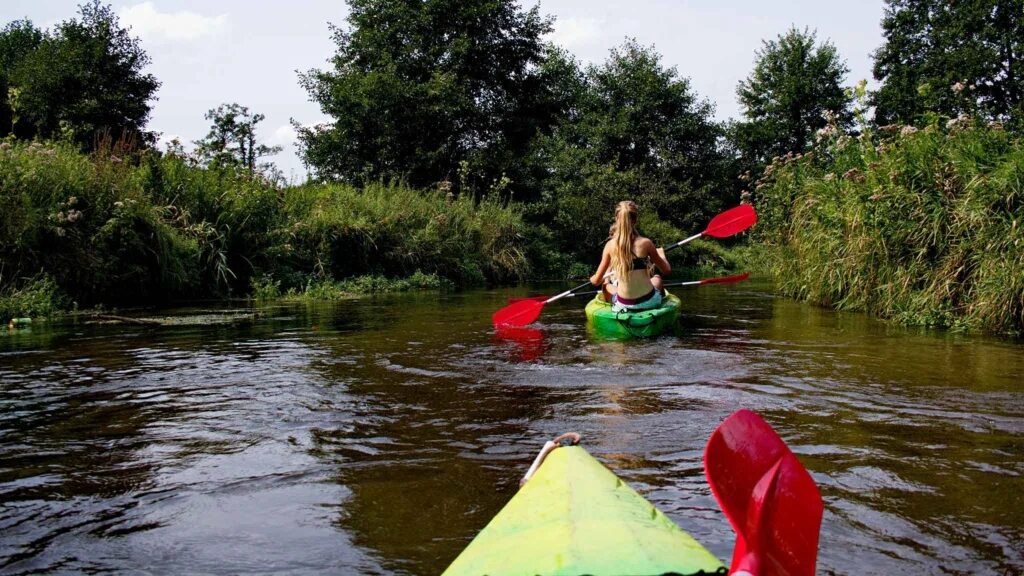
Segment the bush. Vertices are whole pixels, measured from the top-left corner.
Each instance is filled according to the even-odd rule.
[[[867,131],[857,138],[842,136],[810,154],[781,158],[769,166],[753,197],[762,217],[757,233],[761,241],[781,249],[770,265],[783,293],[840,309],[859,310],[913,324],[1019,333],[1024,327],[1024,188],[1024,145],[997,124],[984,126],[962,116],[943,125],[935,121],[922,131],[911,127],[886,127],[877,141]]]
[[[202,168],[182,156],[145,151],[124,159],[108,149],[88,156],[65,144],[0,141],[0,291],[8,295],[21,294],[15,280],[44,274],[56,291],[86,305],[151,303],[253,292],[262,299],[314,283],[331,283],[355,277],[410,278],[411,283],[470,285],[522,279],[530,273],[525,225],[518,209],[487,196],[480,200],[415,190],[401,184],[375,184],[362,189],[333,184],[316,184],[284,189],[242,170]]]

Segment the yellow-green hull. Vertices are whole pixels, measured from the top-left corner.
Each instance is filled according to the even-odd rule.
[[[719,560],[663,514],[579,446],[556,448],[550,453],[535,475],[490,522],[444,572],[445,576],[619,575],[710,574],[725,569]]]
[[[604,301],[600,294],[587,304],[585,311],[589,327],[600,336],[619,339],[630,338],[643,338],[656,336],[676,326],[682,304],[678,297],[667,292],[661,307],[655,309],[636,312],[613,312],[610,304]]]

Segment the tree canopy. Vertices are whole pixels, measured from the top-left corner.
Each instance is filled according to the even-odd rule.
[[[281,146],[270,146],[256,142],[256,126],[265,119],[265,115],[250,113],[249,108],[236,103],[221,105],[207,112],[205,118],[212,121],[210,130],[205,138],[196,142],[196,154],[200,160],[211,166],[241,168],[252,174],[258,169],[265,167],[258,164],[260,158],[272,155],[281,151]]]
[[[757,52],[754,69],[749,76],[738,85],[737,94],[746,120],[734,125],[733,142],[750,162],[759,163],[788,152],[804,152],[813,141],[813,132],[826,125],[825,112],[835,114],[842,124],[849,122],[850,115],[848,110],[850,99],[842,85],[849,70],[830,41],[818,44],[815,33],[793,28],[773,40],[764,41],[762,49]]]
[[[155,140],[153,135],[144,131],[150,112],[150,102],[160,84],[152,75],[143,72],[150,60],[136,39],[120,23],[111,8],[96,0],[79,6],[79,18],[61,22],[50,31],[40,31],[26,20],[10,23],[0,34],[0,87],[6,88],[0,108],[0,135],[14,134],[19,137],[70,138],[85,148],[93,146],[98,138]]]
[[[1021,115],[1024,92],[1024,74],[1020,68],[1024,53],[1024,0],[978,0],[970,2],[949,2],[942,0],[888,0],[882,25],[885,42],[874,54],[874,77],[883,84],[873,97],[878,123],[913,122],[929,111],[952,117],[962,113],[977,113],[994,120],[1008,120]]]
[[[537,7],[524,11],[515,0],[351,0],[347,28],[333,28],[337,49],[329,70],[314,70],[302,75],[300,81],[333,122],[323,126],[298,129],[304,157],[317,176],[357,183],[384,177],[400,177],[419,187],[455,178],[463,162],[493,178],[513,167],[549,114],[539,68],[545,55],[541,36],[551,30],[550,20],[541,16]]]

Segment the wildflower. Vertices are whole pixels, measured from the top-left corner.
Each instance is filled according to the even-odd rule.
[[[71,196],[67,201],[67,205],[70,206],[74,206],[76,205],[78,200],[76,196]]]
[[[913,126],[908,125],[903,127],[900,131],[900,135],[906,137],[915,134],[919,130]]]
[[[960,94],[966,87],[964,83],[962,82],[958,82],[954,84],[953,83],[952,89],[955,94]]]
[[[74,223],[82,217],[82,212],[75,210],[70,210],[67,214],[67,218],[68,222]]]

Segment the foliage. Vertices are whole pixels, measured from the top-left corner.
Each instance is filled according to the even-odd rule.
[[[891,128],[876,142],[867,131],[857,138],[842,135],[810,154],[788,156],[769,166],[753,197],[762,217],[757,230],[761,241],[779,248],[772,267],[781,290],[786,294],[843,309],[858,310],[915,324],[1011,332],[1024,331],[1024,172],[1024,145],[997,124],[987,126],[964,117],[942,125],[932,124],[921,130],[908,126]]]
[[[207,112],[205,118],[212,121],[211,129],[205,138],[196,142],[195,154],[203,163],[216,168],[242,168],[252,175],[259,169],[264,172],[272,172],[272,165],[258,164],[260,158],[275,154],[283,149],[279,146],[270,146],[256,143],[256,126],[266,118],[263,114],[252,114],[247,107],[234,103],[221,105]]]
[[[663,67],[658,52],[629,41],[613,51],[605,63],[587,68],[584,73],[572,73],[573,61],[563,59],[561,92],[571,94],[578,103],[551,136],[544,138],[537,152],[548,169],[541,202],[531,208],[533,220],[548,224],[557,233],[560,249],[588,262],[599,255],[615,203],[628,197],[641,205],[642,230],[667,224],[674,228],[697,229],[726,204],[733,191],[725,184],[728,164],[720,146],[721,128],[712,120],[713,106],[694,94],[687,79],[679,77],[676,69]]]
[[[409,283],[432,285],[427,276],[461,285],[523,278],[531,271],[525,256],[527,234],[519,211],[494,198],[448,197],[436,191],[421,192],[400,184],[373,184],[361,190],[342,184],[281,188],[244,170],[202,168],[175,154],[159,155],[151,150],[129,160],[104,152],[86,156],[71,145],[3,141],[0,150],[0,294],[17,293],[41,272],[51,279],[58,292],[87,306],[100,303],[117,305],[232,295],[252,289],[264,296],[316,282],[334,282],[360,276],[413,279]],[[352,287],[377,290],[372,283]]]
[[[391,0],[354,0],[350,2],[349,28],[333,28],[337,50],[330,70],[313,70],[301,76],[301,82],[325,113],[335,118],[330,124],[312,128],[297,126],[305,159],[318,176],[359,185],[383,179],[402,178],[417,188],[456,178],[461,163],[466,161],[473,172],[483,172],[485,181],[495,181],[519,159],[537,130],[546,124],[542,82],[537,69],[543,58],[541,36],[551,30],[550,21],[541,17],[536,7],[524,12],[515,0],[431,0],[424,2],[398,2]]]
[[[930,112],[950,117],[977,113],[991,120],[1019,123],[1024,102],[1024,71],[1019,67],[1024,58],[1024,0],[980,0],[972,2],[949,2],[941,0],[887,0],[888,5],[882,23],[885,44],[875,52],[874,77],[883,84],[874,96],[877,123],[914,123]]]
[[[284,295],[277,294],[273,297],[289,300],[310,301],[325,301],[355,298],[363,295],[427,290],[445,290],[453,288],[452,282],[433,274],[427,274],[417,271],[407,278],[396,279],[375,275],[362,276],[339,281],[310,279],[302,289],[291,289]],[[264,300],[272,299],[265,296]]]
[[[4,102],[0,109],[0,136],[13,134],[21,138],[64,138],[72,140],[83,148],[92,148],[103,138],[126,142],[154,141],[153,135],[144,131],[150,112],[150,102],[160,84],[152,75],[142,72],[151,60],[126,28],[121,28],[112,8],[94,0],[79,7],[80,17],[59,23],[51,31],[39,32],[28,20],[10,23],[0,34],[0,87],[4,87]]]
[[[16,285],[9,285],[0,289],[0,321],[6,322],[12,318],[25,317],[46,317],[54,314],[66,306],[66,300],[54,281],[49,276],[43,276],[29,279]]]
[[[360,189],[344,184],[313,184],[284,190],[284,225],[274,232],[274,267],[287,288],[296,287],[312,274],[314,278],[337,279],[369,275],[404,277],[419,271],[444,277],[460,285],[525,278],[530,272],[523,250],[524,226],[519,211],[489,196],[477,201],[470,196],[448,197],[437,192],[420,192],[401,184],[376,183]]]
[[[787,33],[764,43],[762,49],[757,52],[755,66],[750,75],[738,85],[737,93],[746,120],[733,124],[731,136],[748,169],[762,166],[775,156],[806,151],[813,142],[814,133],[825,126],[827,115],[833,116],[841,127],[848,126],[850,98],[841,86],[848,69],[831,42],[817,43],[815,33],[791,28]]]

